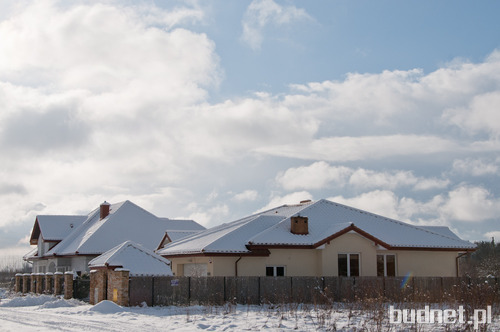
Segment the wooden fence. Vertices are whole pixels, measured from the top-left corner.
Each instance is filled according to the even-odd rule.
[[[131,306],[139,305],[145,302],[148,306],[187,305],[219,305],[229,302],[241,304],[290,303],[325,303],[347,301],[360,301],[372,299],[398,303],[405,302],[424,302],[428,303],[455,302],[465,303],[473,305],[500,303],[499,278],[484,278],[480,279],[448,277],[415,277],[411,278],[395,277],[236,277],[131,277],[129,281],[129,302]]]

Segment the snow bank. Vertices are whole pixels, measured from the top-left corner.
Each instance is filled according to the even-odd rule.
[[[104,300],[95,305],[91,308],[90,307],[89,311],[96,312],[103,314],[112,314],[122,312],[124,311],[123,307],[120,306],[111,301],[108,300]]]
[[[53,308],[60,308],[75,307],[83,304],[85,303],[74,299],[67,300],[63,299],[57,299],[54,301],[45,302],[44,304],[40,305],[40,309]]]
[[[59,299],[55,297],[47,295],[29,295],[22,297],[16,297],[11,299],[3,300],[0,306],[5,307],[18,307],[37,306],[42,305],[48,302],[56,301]]]

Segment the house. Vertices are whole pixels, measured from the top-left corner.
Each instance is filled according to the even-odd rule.
[[[127,269],[131,276],[147,275],[148,276],[171,276],[172,272],[170,266],[169,267],[170,262],[152,251],[132,241],[126,241],[111,249],[99,256],[93,259],[89,263],[89,267],[91,270],[102,269],[110,270],[121,269]]]
[[[315,202],[305,201],[295,205],[284,205],[209,229],[168,244],[156,252],[171,261],[173,273],[178,276],[198,275],[217,276],[404,276],[410,273],[414,276],[456,276],[458,272],[458,258],[461,254],[475,250],[475,245],[458,237],[446,227],[420,227],[326,200],[320,200]]]
[[[37,216],[30,238],[30,244],[38,246],[26,255],[24,259],[33,263],[33,272],[37,273],[74,271],[79,274],[89,271],[88,263],[93,259],[114,247],[128,240],[133,241],[150,250],[157,249],[159,244],[163,239],[170,226],[174,228],[174,232],[181,231],[184,223],[187,232],[195,232],[205,228],[193,221],[180,220],[180,221],[157,217],[128,200],[120,203],[112,204],[105,202],[85,216]]]

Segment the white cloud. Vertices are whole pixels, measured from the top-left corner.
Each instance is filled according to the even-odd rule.
[[[500,94],[499,90],[494,92],[474,96],[473,98],[467,106],[463,108],[449,109],[443,113],[443,118],[453,124],[461,128],[465,131],[472,134],[482,133],[485,132],[495,138],[500,138],[500,114],[496,105],[500,104]]]
[[[490,162],[485,160],[477,159],[467,158],[465,159],[458,159],[453,161],[453,170],[460,173],[470,174],[474,176],[478,176],[498,174],[498,171],[500,162],[500,158],[497,158],[494,162]]]
[[[235,195],[233,199],[239,202],[251,201],[255,201],[256,200],[258,196],[258,192],[255,190],[246,190],[242,192]]]
[[[253,0],[245,12],[242,22],[243,31],[241,39],[254,50],[260,49],[263,39],[264,30],[268,24],[272,24],[276,26],[281,26],[289,24],[295,21],[310,19],[310,17],[304,9],[300,9],[294,6],[282,6],[271,0]]]
[[[229,213],[229,207],[225,204],[218,204],[214,206],[205,210],[201,210],[191,213],[188,218],[194,220],[208,228],[228,221],[226,219]]]
[[[497,243],[500,241],[500,231],[491,231],[486,233],[485,232],[484,236],[486,239],[491,240],[491,238],[494,238],[496,244]]]
[[[361,160],[380,159],[386,158],[391,156],[428,155],[430,154],[464,150],[470,148],[460,146],[454,141],[436,136],[398,135],[386,135],[382,136],[342,137],[326,137],[295,144],[284,144],[257,148],[255,151],[277,156],[322,160],[337,162]],[[493,149],[498,149],[498,146],[494,146]]]
[[[461,221],[470,222],[480,222],[489,219],[498,217],[500,213],[500,199],[496,198],[485,188],[477,186],[461,186],[448,193],[448,199],[442,208],[442,212],[449,218]]]
[[[290,168],[283,172],[277,175],[276,180],[285,190],[306,189],[320,189],[325,187],[332,182],[337,183],[343,186],[352,172],[351,168],[340,166],[341,167],[331,166],[323,161],[319,161],[307,166],[303,166],[296,168]]]
[[[361,209],[390,218],[399,219],[400,216],[397,210],[398,204],[398,199],[393,192],[385,190],[378,190],[362,194],[356,197],[349,198],[345,198],[342,196],[337,196],[329,198],[329,200],[342,204]]]
[[[496,218],[500,212],[500,199],[493,197],[489,191],[482,187],[460,186],[444,195],[437,195],[427,201],[418,201],[414,199],[406,197],[398,197],[394,192],[387,190],[377,190],[360,194],[360,195],[348,198],[341,196],[337,196],[329,198],[330,200],[358,208],[384,216],[416,224],[450,225],[454,221],[478,223]]]
[[[257,211],[255,212],[259,212],[274,208],[283,205],[289,205],[298,204],[302,201],[307,200],[313,200],[313,196],[309,192],[305,191],[301,191],[299,192],[295,192],[285,195],[286,196],[273,195],[270,199],[269,203],[265,206]]]
[[[424,190],[444,188],[449,185],[449,180],[445,179],[427,178],[417,177],[410,171],[395,170],[382,172],[360,168],[355,169],[343,166],[332,166],[323,161],[319,161],[307,166],[303,166],[295,168],[290,168],[276,176],[276,182],[286,190],[307,189],[309,190],[326,188],[332,185],[339,188],[350,186],[357,189],[365,189],[380,188],[393,190],[400,187],[410,187],[416,190]]]

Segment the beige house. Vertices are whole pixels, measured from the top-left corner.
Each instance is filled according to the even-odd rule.
[[[395,276],[435,276],[452,277],[458,274],[458,257],[463,254],[475,250],[475,244],[462,240],[446,227],[427,226],[419,227],[326,200],[321,200],[316,202],[306,201],[296,205],[285,205],[232,222],[209,229],[164,246],[156,252],[171,261],[173,274],[179,276]]]

